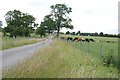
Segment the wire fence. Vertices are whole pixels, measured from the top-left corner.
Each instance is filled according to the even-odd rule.
[[[92,55],[101,60],[104,64],[108,65],[112,65],[118,67],[118,65],[120,66],[120,64],[119,65],[118,63],[118,43],[114,43],[100,42],[86,42],[80,41],[78,42],[74,41],[76,42],[71,41],[67,41],[70,43],[75,47],[80,49],[81,52],[84,52],[88,54]]]

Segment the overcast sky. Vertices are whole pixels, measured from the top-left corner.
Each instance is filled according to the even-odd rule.
[[[2,0],[0,3],[0,20],[2,20],[4,25],[2,27],[6,26],[5,23],[4,16],[7,12],[8,11],[15,10],[13,9],[20,10],[22,12],[31,14],[32,15],[36,18],[36,22],[40,24],[40,23],[43,19],[45,15],[49,14],[51,10],[50,7],[52,5],[59,4],[63,4],[64,2],[67,6],[72,8],[72,13],[70,13],[69,17],[73,20],[72,24],[74,25],[74,29],[72,30],[68,29],[64,29],[60,30],[65,32],[68,31],[74,32],[73,31],[77,32],[79,29],[82,32],[89,32],[93,33],[96,32],[100,33],[100,32],[112,34],[117,34],[118,32],[118,1],[120,1],[120,0]]]

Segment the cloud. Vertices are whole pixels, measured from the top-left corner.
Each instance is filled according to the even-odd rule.
[[[32,15],[37,18],[36,22],[39,23],[43,20],[44,16],[50,13],[51,10],[50,7],[52,5],[58,4],[63,3],[61,4],[65,3],[68,7],[72,7],[72,13],[70,13],[69,17],[73,20],[72,24],[74,25],[74,30],[72,30],[77,32],[79,30],[83,32],[98,32],[113,33],[117,33],[115,32],[118,28],[118,1],[120,0],[3,0],[1,4],[0,2],[0,10],[1,10],[0,14],[0,18],[4,23],[5,26],[4,14],[5,15],[7,11],[13,10],[16,9],[26,13],[30,13]],[[62,31],[67,31],[66,29],[62,29]],[[113,30],[115,31],[112,31]]]

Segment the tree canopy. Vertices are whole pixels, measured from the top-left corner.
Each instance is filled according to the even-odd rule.
[[[52,17],[55,22],[56,27],[57,31],[57,36],[59,36],[60,29],[64,27],[64,28],[68,28],[73,29],[73,25],[71,25],[72,20],[69,18],[67,14],[71,14],[69,13],[72,12],[72,8],[70,7],[68,7],[64,4],[55,4],[57,5],[52,5],[50,8],[52,9],[51,13]]]
[[[100,32],[100,36],[103,36],[105,34],[102,32]]]
[[[47,15],[44,17],[44,21],[42,22],[41,23],[42,26],[46,27],[46,31],[50,34],[51,33],[55,30],[57,30],[56,27],[55,22],[52,17],[52,15]]]
[[[53,31],[57,31],[57,36],[59,36],[60,32],[60,31],[63,27],[66,28],[73,29],[73,25],[71,25],[72,20],[69,18],[67,14],[70,14],[68,13],[72,12],[72,8],[68,7],[64,4],[55,4],[57,5],[52,5],[50,8],[52,9],[50,14],[45,16],[42,22],[41,21],[41,25],[45,27],[46,28],[46,32],[50,33],[49,34],[53,32]]]
[[[34,26],[33,26],[35,23],[35,18],[31,15],[27,13],[22,13],[22,12],[18,10],[13,10],[15,11],[8,11],[5,16],[5,21],[6,19],[7,26],[4,31],[5,32],[6,31],[13,35],[14,34],[21,36],[30,36],[30,34]]]
[[[46,32],[46,28],[47,27],[43,26],[42,21],[40,27],[37,28],[36,34],[39,34],[41,38],[43,35],[45,37]]]
[[[71,32],[67,31],[66,34],[69,35],[70,33]]]

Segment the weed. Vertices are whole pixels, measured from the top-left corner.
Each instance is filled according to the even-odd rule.
[[[102,56],[102,60],[103,66],[108,66],[109,68],[109,66],[114,64],[114,59],[113,55],[114,51],[113,49],[110,49],[110,53],[106,56]]]

